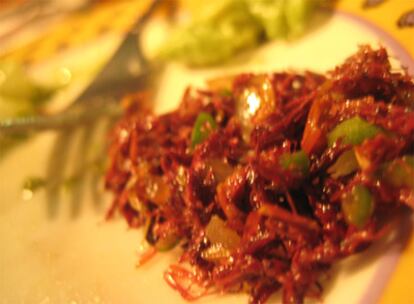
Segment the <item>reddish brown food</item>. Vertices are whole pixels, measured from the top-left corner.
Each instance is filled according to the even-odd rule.
[[[113,131],[109,167],[106,177],[106,187],[115,194],[110,216],[118,209],[132,227],[145,226],[146,241],[157,251],[165,251],[177,245],[183,249],[182,258],[165,273],[166,281],[187,299],[192,299],[214,292],[248,292],[252,303],[264,303],[273,293],[281,289],[284,303],[302,303],[305,297],[322,297],[320,278],[329,271],[332,263],[365,249],[385,232],[394,214],[408,213],[414,205],[414,80],[403,71],[396,71],[391,68],[386,50],[382,48],[375,50],[363,45],[358,52],[325,76],[308,72],[302,74],[280,73],[254,75],[246,74],[224,79],[222,87],[219,80],[206,90],[188,89],[177,111],[158,116],[139,108],[143,95],[130,97],[125,115]]]

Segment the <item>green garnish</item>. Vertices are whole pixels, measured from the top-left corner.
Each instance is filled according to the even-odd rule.
[[[146,242],[150,245],[157,249],[157,251],[164,252],[173,249],[178,243],[180,239],[176,232],[172,231],[164,231],[166,232],[162,237],[158,237],[154,235],[154,226],[155,222],[154,218],[149,218],[148,220],[147,218],[144,228],[144,233]]]
[[[334,178],[338,178],[352,173],[358,170],[359,166],[353,150],[349,150],[340,155],[338,159],[336,161],[332,166],[328,168],[327,172]]]
[[[383,179],[389,184],[395,187],[406,187],[414,189],[414,156],[410,155],[407,155],[400,158],[392,161],[383,165],[381,174]]]
[[[160,58],[179,60],[191,65],[197,66],[210,65],[220,63],[230,58],[237,52],[254,47],[266,40],[297,36],[305,31],[308,21],[319,1],[315,0],[225,0],[211,10],[197,21],[172,33],[160,51]]]
[[[342,198],[342,210],[345,216],[345,220],[349,223],[361,229],[366,225],[372,214],[374,209],[374,201],[373,197],[368,188],[362,185],[355,185],[350,192],[345,193]]]
[[[285,17],[287,25],[287,28],[289,32],[290,36],[297,36],[302,34],[306,30],[307,22],[305,21],[309,20],[317,4],[317,1],[301,0],[289,0],[284,2],[285,4]]]
[[[286,170],[291,170],[297,172],[298,172],[304,176],[307,176],[309,172],[309,168],[310,164],[309,158],[306,153],[302,150],[299,150],[299,151],[291,153],[285,153],[280,156],[280,163],[282,168]]]
[[[288,27],[287,22],[285,15],[286,6],[288,5],[288,1],[260,0],[258,1],[247,1],[248,8],[252,15],[257,19],[259,23],[263,28],[268,39],[281,38],[285,37],[288,31]]]
[[[201,112],[198,116],[195,122],[192,133],[191,140],[191,145],[193,148],[207,139],[213,131],[217,129],[217,125],[214,119],[210,114],[205,112]]]
[[[154,245],[155,248],[160,252],[164,252],[168,251],[172,249],[179,243],[180,239],[176,234],[173,233],[168,235],[163,238],[160,238]]]
[[[327,137],[328,141],[328,145],[331,147],[337,140],[341,139],[343,144],[347,144],[356,145],[361,144],[365,140],[373,137],[383,130],[380,128],[364,120],[358,116],[354,117],[344,121],[339,124],[329,133]]]

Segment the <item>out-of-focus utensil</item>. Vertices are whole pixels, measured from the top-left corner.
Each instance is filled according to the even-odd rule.
[[[116,116],[120,115],[122,111],[119,101],[122,95],[139,90],[152,88],[156,77],[156,65],[148,61],[144,55],[139,42],[140,35],[145,24],[163,0],[153,0],[143,15],[138,19],[114,54],[82,94],[66,109],[59,113],[47,116],[30,116],[6,119],[0,121],[0,136],[24,135],[33,132],[45,130],[58,130],[57,136],[50,151],[45,176],[41,178],[45,184],[48,209],[50,216],[56,215],[61,201],[61,192],[70,184],[70,203],[73,217],[78,215],[86,188],[90,191],[95,203],[99,203],[101,199],[98,187],[102,172],[96,169],[105,161],[106,130]],[[71,157],[69,151],[72,146],[76,148]],[[81,143],[76,143],[76,136],[81,137]],[[89,180],[90,184],[86,185],[85,180]]]
[[[30,132],[49,129],[54,129],[73,126],[89,121],[93,118],[103,116],[101,115],[115,116],[120,114],[120,109],[116,102],[121,96],[133,91],[151,87],[153,83],[156,68],[154,64],[150,64],[143,54],[139,41],[140,34],[145,24],[163,0],[153,0],[145,12],[136,22],[126,36],[116,51],[94,79],[78,98],[64,111],[56,114],[46,116],[30,116],[11,118],[0,120],[0,133],[15,133]]]

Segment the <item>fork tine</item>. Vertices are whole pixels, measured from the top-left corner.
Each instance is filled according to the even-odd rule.
[[[54,217],[59,207],[61,190],[60,185],[64,179],[69,157],[69,151],[68,147],[74,140],[76,124],[73,122],[79,122],[79,116],[85,124],[88,120],[83,114],[91,111],[90,106],[95,98],[105,96],[117,100],[116,92],[124,94],[140,89],[147,88],[154,82],[153,68],[159,68],[149,64],[146,60],[138,40],[138,35],[143,26],[163,0],[153,0],[148,8],[128,34],[113,56],[103,68],[86,90],[60,116],[36,118],[22,121],[7,121],[0,125],[0,130],[13,132],[31,129],[41,130],[56,127],[65,127],[57,137],[51,153],[47,168],[47,179],[52,181],[47,190],[47,200],[49,216]],[[86,166],[86,158],[87,150],[81,150],[88,148],[90,140],[96,130],[94,125],[84,126],[80,144],[75,159],[75,172],[80,171]],[[80,212],[84,189],[84,183],[79,182],[73,185],[70,196],[72,217],[76,217]],[[68,117],[67,114],[86,103],[90,108],[84,111]],[[140,70],[134,72],[130,67],[132,61],[139,65]],[[93,114],[93,122],[99,121],[98,116]],[[93,177],[92,181],[99,181],[98,177]],[[100,199],[99,195],[94,195],[96,199]],[[92,113],[98,112],[100,109],[92,111]],[[106,105],[111,104],[107,101]]]
[[[89,123],[79,130],[81,138],[79,144],[77,144],[77,149],[75,157],[73,161],[74,165],[72,176],[75,179],[68,190],[69,190],[70,198],[71,214],[72,218],[76,218],[79,215],[84,197],[85,180],[87,176],[89,156],[91,147],[90,143],[92,135],[94,135],[97,125],[96,123]]]
[[[96,154],[94,163],[94,167],[90,170],[90,174],[89,187],[92,200],[96,211],[100,211],[103,204],[102,185],[102,177],[103,173],[101,168],[105,163],[107,148],[107,134],[111,129],[114,123],[114,119],[102,119],[99,123],[99,129],[96,131],[100,133],[97,135],[100,140],[97,144]]]

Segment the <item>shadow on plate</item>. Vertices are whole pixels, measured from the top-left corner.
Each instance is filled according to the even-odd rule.
[[[57,217],[63,210],[63,204],[69,204],[69,215],[73,220],[80,216],[85,207],[86,203],[92,202],[93,208],[96,212],[102,212],[104,199],[103,180],[108,137],[107,135],[114,121],[100,120],[100,121],[86,124],[81,126],[66,129],[58,132],[49,155],[46,171],[45,181],[46,201],[46,211],[50,219]]]
[[[413,221],[412,214],[409,210],[406,214],[399,214],[390,233],[372,244],[369,248],[338,263],[334,264],[326,281],[323,282],[324,294],[328,295],[332,290],[338,286],[338,279],[341,273],[348,276],[352,276],[374,264],[379,263],[371,280],[375,279],[375,285],[373,280],[369,283],[369,287],[375,286],[365,292],[370,294],[370,298],[379,298],[383,289],[390,278],[395,268],[398,258],[407,246],[413,231]]]

